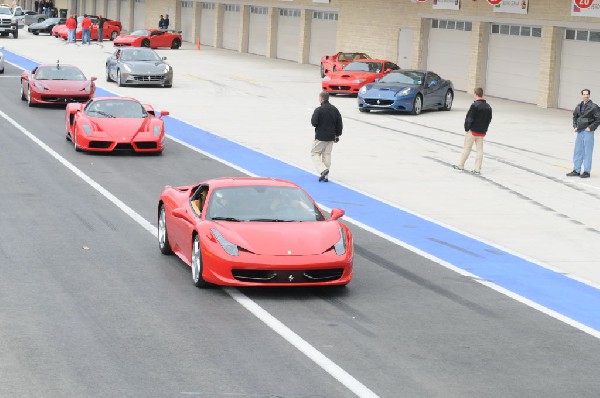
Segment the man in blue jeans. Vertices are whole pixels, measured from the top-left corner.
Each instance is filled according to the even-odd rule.
[[[573,126],[574,130],[577,135],[575,143],[573,159],[574,166],[572,171],[566,175],[571,177],[578,176],[582,178],[589,178],[591,172],[593,148],[594,144],[594,133],[600,124],[600,108],[590,100],[590,89],[583,89],[581,92],[583,101],[578,104],[573,112]]]

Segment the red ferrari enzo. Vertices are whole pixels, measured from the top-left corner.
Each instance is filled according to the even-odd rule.
[[[116,150],[126,150],[138,152],[150,152],[161,153],[164,149],[164,122],[160,117],[169,115],[169,111],[163,111],[157,116],[155,111],[150,105],[142,104],[133,98],[117,97],[99,97],[91,100],[84,104],[68,104],[66,110],[66,139],[72,142],[76,151],[91,151],[110,152]]]
[[[182,40],[181,31],[172,31],[174,30],[165,31],[157,29],[143,29],[129,33],[131,34],[118,36],[114,41],[114,46],[124,46],[149,47],[154,49],[160,47],[169,47],[172,49],[177,49],[181,46]]]
[[[174,253],[192,268],[193,283],[198,287],[205,287],[211,284],[241,286],[290,286],[345,285],[351,281],[353,270],[353,242],[350,230],[338,220],[345,212],[340,209],[332,209],[331,215],[325,214],[307,193],[298,186],[289,181],[267,178],[220,178],[206,181],[195,185],[179,187],[165,187],[161,193],[158,205],[158,241],[160,251],[164,254]]]
[[[342,70],[331,73],[322,79],[322,90],[335,94],[357,94],[361,87],[369,83],[373,83],[377,79],[381,78],[393,70],[401,69],[395,63],[385,60],[366,59],[353,62],[349,64]]]
[[[20,80],[21,84],[21,99],[28,102],[29,107],[38,104],[61,104],[73,102],[85,102],[94,96],[95,90],[95,83],[96,77],[92,77],[88,81],[80,69],[75,66],[61,64],[57,62],[56,64],[44,64],[37,67],[30,71],[24,71],[21,76]]]
[[[341,52],[336,53],[338,54],[322,56],[320,69],[321,73],[321,78],[325,77],[326,74],[340,70],[344,69],[346,65],[356,60],[369,59],[371,57],[364,53],[359,53],[355,52],[351,53]]]

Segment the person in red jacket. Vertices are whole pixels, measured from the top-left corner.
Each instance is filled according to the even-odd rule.
[[[82,31],[82,44],[86,44],[90,45],[91,44],[90,29],[92,24],[91,20],[88,15],[84,15],[84,18],[81,23]]]
[[[68,30],[68,39],[67,43],[75,43],[75,34],[77,26],[76,15],[72,15],[71,17],[67,19],[66,24],[66,26]]]

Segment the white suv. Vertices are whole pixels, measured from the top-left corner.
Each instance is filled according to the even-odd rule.
[[[0,6],[0,36],[7,36],[11,33],[15,39],[18,38],[18,30],[23,27],[23,19],[25,14],[21,7],[16,7]]]

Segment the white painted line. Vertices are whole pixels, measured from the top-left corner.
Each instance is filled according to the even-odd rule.
[[[303,354],[312,360],[344,386],[361,398],[378,398],[378,396],[311,345],[248,297],[238,290],[230,288],[223,289],[237,302],[296,348]],[[62,164],[106,198],[155,237],[157,237],[157,228],[82,171],[47,145],[5,113],[0,110],[0,115],[12,125]]]

